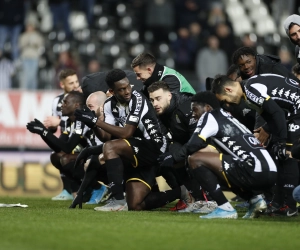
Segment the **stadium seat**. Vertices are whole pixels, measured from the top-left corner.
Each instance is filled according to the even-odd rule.
[[[78,12],[72,11],[70,14],[69,18],[69,22],[71,30],[74,31],[82,29],[89,27],[88,26],[85,14],[82,12]]]

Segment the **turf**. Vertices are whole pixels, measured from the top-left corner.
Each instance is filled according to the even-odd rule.
[[[168,211],[169,206],[158,210],[146,212],[97,212],[93,210],[96,205],[83,205],[83,209],[68,209],[71,201],[52,201],[47,198],[31,198],[1,197],[0,203],[16,203],[27,204],[29,208],[0,208],[0,240],[1,238],[0,249],[18,250],[27,249],[96,249],[100,250],[109,249],[152,249],[170,249],[174,250],[191,249],[293,249],[300,246],[299,232],[300,224],[300,217],[284,218],[262,216],[257,219],[243,220],[242,215],[246,212],[239,210],[239,220],[203,220],[198,218],[199,214],[182,214]]]

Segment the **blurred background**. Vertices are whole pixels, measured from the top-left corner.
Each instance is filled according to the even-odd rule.
[[[133,58],[144,51],[152,52],[160,64],[173,68],[185,76],[197,91],[203,90],[206,77],[211,77],[200,60],[204,51],[211,51],[211,55],[221,53],[226,59],[223,64],[208,72],[225,73],[231,62],[231,54],[241,46],[253,47],[259,54],[277,54],[289,71],[296,62],[294,56],[294,47],[286,36],[282,23],[285,18],[291,14],[299,14],[299,0],[146,0],[0,0],[0,157],[0,195],[51,195],[62,189],[58,172],[49,162],[50,151],[39,136],[27,132],[26,127],[27,122],[35,118],[42,120],[51,113],[51,107],[54,97],[61,93],[57,76],[61,69],[72,68],[77,72],[79,79],[88,74],[117,68],[130,70],[130,64]],[[26,79],[32,79],[29,83]]]

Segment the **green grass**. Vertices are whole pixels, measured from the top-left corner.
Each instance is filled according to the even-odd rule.
[[[68,209],[71,201],[52,201],[48,198],[29,198],[1,197],[0,203],[16,203],[27,204],[29,208],[0,208],[0,249],[18,250],[29,249],[65,249],[95,249],[99,250],[114,249],[140,249],[144,250],[163,249],[179,250],[188,249],[274,249],[284,250],[295,249],[300,246],[300,217],[290,218],[274,218],[263,216],[257,219],[243,221],[242,216],[246,211],[239,211],[239,220],[199,220],[199,214],[182,214],[168,211],[168,207],[159,210],[146,212],[97,212],[93,210],[96,205],[83,205],[83,209]]]

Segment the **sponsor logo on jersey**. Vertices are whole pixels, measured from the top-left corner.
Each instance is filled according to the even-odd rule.
[[[264,103],[264,98],[256,96],[256,95],[246,89],[245,90],[247,98],[254,102],[255,103],[260,104],[258,105],[262,105],[263,101]]]
[[[151,122],[151,120],[150,119],[146,119],[145,122],[147,124]]]

